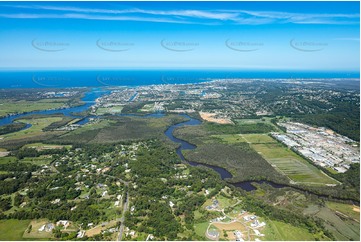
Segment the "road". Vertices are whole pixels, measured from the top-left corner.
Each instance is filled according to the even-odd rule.
[[[124,203],[122,216],[120,222],[119,233],[117,241],[122,241],[122,238],[124,229],[125,213],[128,211],[129,207],[129,192],[127,192],[125,203]]]

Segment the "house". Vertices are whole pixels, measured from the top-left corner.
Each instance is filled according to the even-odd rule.
[[[64,226],[65,227],[69,226],[69,221],[65,220],[59,220],[56,224],[56,226]]]
[[[85,234],[85,231],[83,230],[79,231],[77,234],[77,238],[83,238]]]
[[[92,223],[88,223],[87,226],[90,227],[94,226],[94,224]]]
[[[153,238],[155,237],[151,234],[148,234],[147,239],[146,237],[146,241],[151,240],[155,239]]]
[[[171,208],[173,208],[175,204],[171,201],[169,201],[169,204]]]
[[[47,223],[45,226],[45,231],[47,232],[51,232],[55,227],[53,223]]]
[[[251,227],[261,227],[266,225],[266,223],[265,222],[261,222],[261,223],[257,220],[255,220],[251,225]]]
[[[259,225],[259,224],[258,220],[255,220],[255,221],[251,223],[251,227],[258,227]]]
[[[120,202],[119,201],[115,201],[114,206],[119,206]]]
[[[43,232],[45,229],[45,225],[42,225],[38,230],[39,232]]]
[[[242,233],[240,231],[236,230],[234,233],[234,234],[236,237],[236,241],[243,241],[242,237]]]

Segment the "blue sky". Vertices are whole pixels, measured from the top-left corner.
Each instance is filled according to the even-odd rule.
[[[176,68],[222,69],[227,68],[243,70],[290,70],[359,71],[360,62],[359,49],[360,42],[359,2],[0,2],[0,69],[119,69]]]

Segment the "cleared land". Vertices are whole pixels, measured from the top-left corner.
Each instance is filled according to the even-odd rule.
[[[209,224],[208,222],[202,222],[204,223],[199,223],[194,225],[195,231],[196,234],[200,236],[205,237],[205,234]]]
[[[30,138],[32,137],[41,135],[45,133],[43,130],[46,127],[55,122],[59,122],[63,119],[60,117],[51,117],[47,118],[40,118],[28,119],[24,119],[18,120],[25,123],[28,123],[32,125],[29,129],[19,131],[14,133],[6,134],[2,136],[3,140],[8,140],[26,138]]]
[[[23,235],[23,238],[26,239],[44,239],[51,238],[53,237],[53,233],[44,231],[40,232],[39,230],[41,227],[50,222],[46,219],[39,219],[37,220],[32,220],[29,225],[30,226],[31,224],[32,228],[31,230],[28,234],[28,231],[25,231]]]
[[[120,114],[122,111],[123,107],[119,106],[116,107],[100,108],[97,109],[96,113],[97,115],[112,114]]]
[[[8,240],[16,241],[21,240],[23,239],[23,235],[29,224],[30,220],[19,220],[11,219],[9,220],[0,220],[0,240],[5,241],[10,241]]]
[[[212,135],[212,137],[221,139],[223,142],[230,143],[234,143],[245,142],[255,144],[272,143],[276,143],[278,142],[271,137],[266,134],[227,134],[225,135]]]
[[[37,143],[31,143],[33,144],[28,144],[24,145],[24,148],[34,148],[38,150],[39,151],[50,149],[60,149],[64,148],[64,147],[68,149],[69,148],[71,148],[71,145],[55,145],[51,144]]]
[[[264,158],[252,149],[248,143],[244,142],[231,142],[231,143],[219,141],[221,135],[217,134],[217,127],[221,128],[220,132],[224,132],[224,127],[229,125],[222,125],[212,126],[212,131],[210,131],[207,123],[199,126],[183,127],[175,130],[174,135],[179,138],[180,138],[198,146],[195,150],[184,150],[184,155],[187,160],[221,167],[226,169],[233,175],[232,182],[252,180],[270,180],[279,183],[288,183],[288,178],[279,174]],[[223,136],[227,138],[235,139],[235,136]]]
[[[271,137],[266,134],[226,134],[224,135],[212,135],[212,137],[220,140],[224,143],[234,144],[246,142],[266,160],[281,173],[289,177],[292,181],[297,183],[320,184],[337,184],[339,183],[325,174],[291,150],[281,144]]]
[[[251,144],[251,147],[256,150],[259,154],[274,166],[281,172],[286,175],[292,180],[297,183],[322,184],[339,184],[339,183],[325,174],[298,155],[291,150],[285,147],[278,143],[273,143],[269,144]]]
[[[218,222],[219,223],[213,223],[214,226],[221,231],[224,230],[232,230],[230,231],[237,230],[242,231],[242,232],[247,230],[247,229],[244,225],[239,222],[222,223]]]
[[[325,207],[322,207],[315,215],[325,221],[325,227],[330,231],[333,233],[337,240],[341,240],[343,241],[350,240],[359,241],[360,239],[360,224],[350,219],[348,219],[341,215],[336,213]]]
[[[327,201],[329,202],[326,202],[327,207],[337,212],[339,212],[349,217],[358,221],[360,220],[360,207],[355,205],[347,204],[333,202]]]
[[[22,100],[19,101],[15,100],[2,100],[2,102],[0,105],[0,117],[8,114],[15,113],[19,113],[35,111],[42,110],[53,109],[57,109],[62,107],[70,100],[68,99],[43,99],[41,100],[34,101]]]
[[[263,238],[263,240],[274,241],[274,240],[279,241],[314,241],[315,239],[313,235],[306,230],[308,229],[300,228],[296,227],[289,224],[277,221],[266,220],[267,225],[266,228],[261,232],[266,235]]]
[[[97,234],[99,234],[103,231],[108,229],[109,228],[116,226],[116,221],[110,221],[107,225],[103,226],[99,225],[86,231],[85,235],[89,237],[93,236]]]
[[[38,157],[25,157],[24,159],[20,160],[21,162],[32,163],[30,164],[41,165],[39,166],[44,165],[49,165],[51,163],[52,159],[47,156],[42,156]]]
[[[224,118],[219,118],[215,117],[216,115],[215,113],[201,112],[199,112],[200,115],[202,119],[203,119],[209,122],[212,122],[220,124],[233,124],[233,123],[230,119]]]

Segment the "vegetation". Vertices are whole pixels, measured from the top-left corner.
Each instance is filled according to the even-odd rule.
[[[80,143],[115,143],[130,140],[140,140],[156,138],[165,138],[163,132],[172,124],[178,123],[186,120],[182,116],[170,115],[165,117],[157,118],[129,117],[124,117],[110,116],[105,119],[100,120],[98,123],[84,126],[75,131],[57,138],[52,142],[65,144]]]
[[[23,239],[23,234],[26,229],[27,229],[29,222],[29,220],[17,220],[12,219],[8,220],[0,220],[0,240],[5,241],[13,240],[14,241],[18,241]]]
[[[16,123],[10,124],[2,126],[0,126],[0,135],[6,134],[9,133],[16,132],[26,127],[26,125],[27,124],[18,122]]]
[[[275,131],[274,127],[269,124],[265,123],[252,123],[239,125],[223,124],[210,123],[206,123],[205,126],[206,129],[211,132],[213,131],[217,133],[224,134],[232,134],[239,133],[243,134],[254,133],[267,133],[273,131]]]

